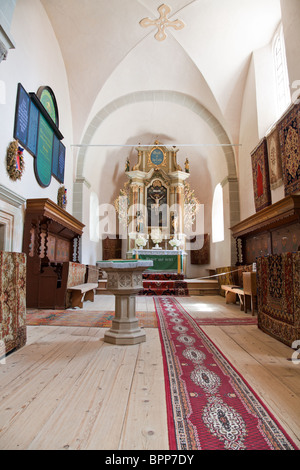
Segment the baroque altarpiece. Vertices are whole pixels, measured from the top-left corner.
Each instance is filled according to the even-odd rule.
[[[137,146],[137,162],[132,167],[128,159],[126,163],[125,173],[128,178],[115,204],[119,217],[119,224],[127,227],[128,238],[127,251],[131,252],[136,246],[137,238],[144,238],[146,242],[145,247],[150,249],[154,247],[165,249],[170,249],[169,243],[171,239],[178,241],[178,247],[185,248],[185,228],[193,223],[195,216],[197,201],[186,180],[189,178],[189,163],[186,157],[184,169],[181,168],[177,161],[177,155],[178,149],[175,147],[169,148],[155,141],[152,147]]]

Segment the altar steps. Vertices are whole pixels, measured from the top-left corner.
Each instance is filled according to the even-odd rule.
[[[143,280],[143,291],[140,292],[139,295],[145,295],[154,296],[158,295],[185,296],[189,295],[186,281],[182,280],[176,280]]]
[[[220,291],[218,281],[209,279],[211,280],[186,279],[188,291],[189,291],[189,295],[193,296],[210,295],[219,295]]]
[[[168,276],[172,275],[173,279],[167,279],[163,280],[157,279],[149,279],[149,273],[147,273],[147,279],[143,279],[144,289],[140,295],[172,295],[184,296],[188,295],[192,296],[213,295],[219,295],[219,290],[218,281],[209,279],[210,280],[185,279],[182,274],[178,280],[178,275],[175,273],[168,273]],[[101,279],[96,290],[96,295],[110,294],[106,286],[106,279]],[[155,282],[164,282],[163,289],[164,287],[165,294],[159,294],[161,286],[155,285]],[[177,284],[172,287],[171,282],[177,283],[184,282],[184,284]],[[171,288],[177,289],[172,294]],[[154,275],[157,273],[152,273],[150,274]],[[152,290],[152,294],[149,291]],[[151,282],[151,284],[147,283]]]

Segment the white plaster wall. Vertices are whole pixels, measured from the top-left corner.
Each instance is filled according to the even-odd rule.
[[[25,169],[22,179],[15,182],[10,179],[6,170],[6,151],[9,144],[13,139],[13,134],[17,86],[19,81],[28,92],[36,92],[41,85],[50,86],[53,90],[58,104],[59,114],[59,127],[64,137],[63,143],[66,147],[65,185],[68,190],[68,202],[67,211],[72,212],[73,174],[73,159],[70,147],[72,140],[72,123],[68,84],[65,69],[65,65],[53,30],[46,14],[39,0],[18,0],[11,24],[11,32],[17,48],[10,50],[6,61],[2,61],[0,65],[0,83],[4,84],[5,93],[0,105],[0,183],[16,193],[26,198],[49,198],[57,203],[57,192],[60,185],[53,176],[49,188],[43,188],[38,185],[34,174],[33,157],[24,150],[25,164]],[[22,230],[22,223],[19,228]]]
[[[255,211],[252,174],[251,157],[251,152],[257,144],[259,140],[258,129],[258,121],[256,101],[255,70],[253,55],[252,55],[245,88],[241,115],[240,128],[240,139],[241,147],[239,152],[238,169],[240,196],[240,216],[242,220],[252,215]]]
[[[300,61],[298,60],[299,56],[300,44],[300,4],[299,0],[281,0],[282,19],[283,29],[285,40],[286,51],[288,72],[289,74],[290,85],[291,87],[294,81],[300,81]],[[300,85],[299,82],[296,86],[300,94]],[[292,94],[296,89],[292,89]]]

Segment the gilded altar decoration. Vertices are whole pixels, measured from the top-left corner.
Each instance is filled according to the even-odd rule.
[[[140,25],[145,28],[147,27],[156,26],[158,30],[154,36],[156,40],[161,41],[165,40],[167,36],[166,31],[165,33],[165,28],[170,27],[174,28],[175,30],[179,30],[183,29],[185,25],[182,21],[177,19],[173,21],[167,18],[171,11],[171,8],[167,5],[163,4],[158,8],[158,12],[160,16],[158,19],[145,18],[140,21]]]
[[[186,158],[185,163],[185,172],[188,173],[190,172],[189,162],[188,158]]]
[[[191,190],[190,185],[186,182],[184,182],[184,205],[185,203],[184,212],[184,224],[187,230],[191,230],[192,226],[195,221],[197,212],[199,210],[200,204],[194,193],[194,190]]]
[[[156,139],[152,146],[137,146],[137,162],[129,169],[130,164],[125,165],[125,174],[128,180],[124,185],[114,203],[120,225],[127,229],[127,249],[129,254],[139,245],[135,242],[143,237],[150,244],[149,249],[162,249],[160,245],[164,240],[165,248],[171,237],[180,240],[180,244],[184,250],[186,231],[191,229],[196,217],[197,211],[200,205],[195,196],[194,192],[186,182],[190,175],[188,171],[183,171],[177,160],[178,149],[174,146],[167,148]],[[187,161],[184,168],[187,168]]]
[[[10,143],[10,144],[7,150],[7,156],[6,163],[7,171],[11,179],[14,181],[21,179],[25,166],[24,158],[23,153],[24,149],[19,146],[19,141],[15,140]]]
[[[154,147],[148,154],[148,164],[149,166],[160,167],[166,167],[167,163],[166,162],[167,155],[166,157],[166,151],[161,147]],[[157,140],[155,143],[158,144]]]
[[[122,225],[128,226],[129,221],[128,212],[129,208],[130,200],[129,182],[126,182],[121,190],[120,190],[118,198],[115,200],[114,204],[116,211],[118,215],[119,221]]]

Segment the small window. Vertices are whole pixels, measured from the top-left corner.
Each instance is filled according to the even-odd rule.
[[[223,196],[223,189],[221,185],[222,184],[218,184],[215,189],[213,198],[212,211],[212,239],[213,243],[217,242],[224,241],[224,219]]]

